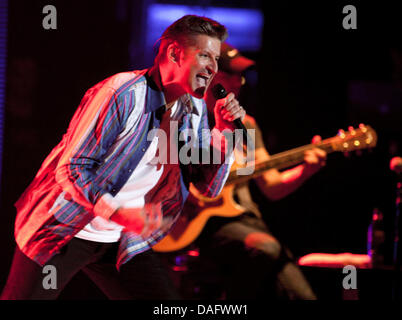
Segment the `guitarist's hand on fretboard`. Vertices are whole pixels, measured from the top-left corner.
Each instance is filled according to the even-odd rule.
[[[323,149],[317,148],[312,148],[314,149],[307,150],[305,151],[304,158],[304,172],[307,176],[311,176],[317,172],[323,167],[324,167],[326,163],[327,153]],[[312,142],[314,144],[318,144],[322,141],[321,136],[317,135],[313,137]]]

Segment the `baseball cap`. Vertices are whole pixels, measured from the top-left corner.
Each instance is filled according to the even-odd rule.
[[[226,42],[223,42],[221,46],[221,55],[219,61],[219,69],[226,72],[231,73],[241,73],[250,67],[255,65],[255,61],[252,60],[245,57],[235,48]]]

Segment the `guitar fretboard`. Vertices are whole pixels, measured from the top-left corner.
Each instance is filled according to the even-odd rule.
[[[260,175],[264,172],[270,169],[274,168],[279,169],[283,169],[302,163],[304,160],[304,155],[305,151],[315,148],[319,148],[323,150],[328,154],[335,151],[330,140],[332,139],[327,139],[318,144],[311,144],[303,146],[279,153],[271,156],[269,160],[260,163],[256,163],[252,174],[244,175],[239,175],[236,169],[231,171],[227,180],[226,184],[236,183],[240,183],[245,182]],[[241,169],[245,171],[245,168]]]

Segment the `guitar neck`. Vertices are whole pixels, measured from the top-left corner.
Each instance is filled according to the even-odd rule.
[[[271,156],[269,160],[260,163],[256,163],[252,174],[246,175],[239,175],[237,172],[238,169],[232,170],[231,171],[227,180],[226,184],[239,183],[245,182],[262,174],[266,171],[273,168],[278,169],[283,169],[302,163],[304,160],[304,155],[305,151],[315,148],[319,148],[323,150],[328,154],[336,151],[331,143],[331,139],[327,139],[318,144],[311,144],[303,146],[279,153]]]

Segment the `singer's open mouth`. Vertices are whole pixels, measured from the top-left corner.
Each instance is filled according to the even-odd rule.
[[[205,75],[206,74],[197,74],[196,76],[198,83],[203,84],[201,85],[207,86],[208,82],[209,84],[210,77]]]

